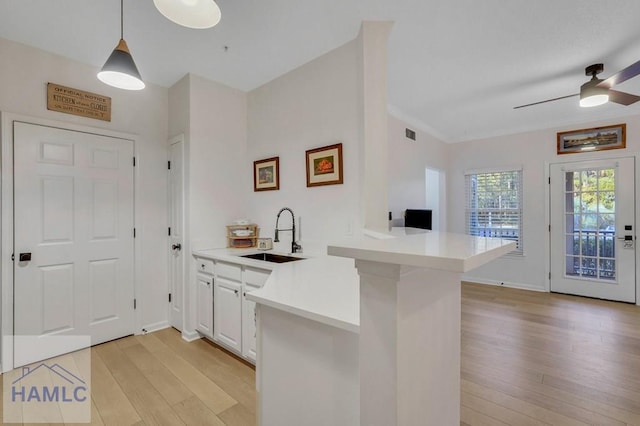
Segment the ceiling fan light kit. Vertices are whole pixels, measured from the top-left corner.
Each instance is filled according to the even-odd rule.
[[[597,86],[602,80],[594,78],[590,81],[586,83],[581,86],[580,95],[580,101],[579,103],[580,107],[592,107],[601,105],[607,103],[609,100],[609,90],[606,88]]]
[[[580,89],[580,93],[555,98],[514,107],[516,109],[532,106],[568,98],[580,95],[580,100],[579,105],[582,107],[592,107],[602,105],[608,102],[612,102],[627,106],[640,101],[640,96],[618,91],[612,89],[613,86],[619,84],[640,74],[640,61],[638,61],[603,81],[595,76],[604,70],[604,65],[601,63],[591,65],[585,68],[585,74],[592,77],[591,80],[583,84]]]
[[[131,55],[126,42],[123,37],[123,0],[121,0],[121,7],[120,11],[121,17],[121,37],[118,44],[105,63],[101,70],[97,75],[98,79],[108,85],[118,88],[128,90],[140,90],[144,88],[145,84],[142,79],[135,63]]]
[[[154,4],[160,13],[175,23],[185,27],[197,29],[203,29],[210,28],[218,24],[221,18],[221,13],[220,9],[214,0],[154,0]]]

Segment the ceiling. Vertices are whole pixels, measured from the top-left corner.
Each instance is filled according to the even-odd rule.
[[[355,38],[362,20],[390,20],[395,22],[389,41],[388,98],[390,111],[414,126],[447,142],[463,141],[630,115],[640,114],[640,103],[626,107],[614,103],[588,109],[579,108],[577,97],[514,111],[513,106],[575,93],[588,78],[584,76],[584,67],[596,62],[604,62],[606,71],[599,76],[605,78],[640,59],[640,1],[636,0],[307,0],[217,0],[222,12],[222,20],[216,27],[206,30],[191,30],[172,23],[157,12],[151,0],[126,0],[125,4],[124,35],[145,81],[168,87],[190,72],[247,92]],[[100,67],[114,48],[119,37],[119,1],[113,0],[0,0],[0,36]],[[615,88],[640,95],[640,76]]]

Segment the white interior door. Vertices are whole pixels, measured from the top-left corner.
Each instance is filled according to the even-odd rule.
[[[14,122],[14,331],[16,336],[38,336],[36,346],[23,344],[21,339],[14,339],[14,367],[65,353],[79,348],[56,344],[54,336],[91,336],[91,343],[96,344],[134,333],[133,303],[134,293],[133,193],[133,141],[25,123]]]
[[[619,301],[635,302],[635,206],[635,158],[615,159],[550,165],[551,265],[551,291]]]
[[[184,260],[183,250],[184,238],[183,234],[184,230],[183,213],[184,203],[183,192],[184,194],[183,181],[183,142],[181,137],[176,142],[171,144],[169,150],[169,202],[170,210],[169,214],[170,230],[170,259],[169,263],[170,291],[170,317],[171,325],[179,330],[182,330],[183,324],[183,306]]]

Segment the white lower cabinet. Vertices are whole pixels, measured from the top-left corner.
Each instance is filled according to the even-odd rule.
[[[196,257],[197,270],[196,275],[197,292],[196,309],[197,332],[253,363],[256,363],[256,330],[255,303],[246,299],[246,294],[262,287],[270,275],[270,270],[257,268],[229,262]]]
[[[213,276],[199,272],[196,272],[196,279],[197,287],[196,291],[197,295],[196,308],[196,319],[197,323],[196,328],[200,333],[212,339],[214,334],[213,327],[213,307],[214,303],[213,298]]]
[[[233,282],[219,277],[215,280],[214,291],[214,299],[215,303],[214,316],[215,320],[214,331],[214,340],[218,341],[236,352],[241,353],[242,347],[242,299],[241,295],[242,289],[241,283]]]
[[[242,329],[243,342],[242,347],[242,356],[254,362],[256,361],[256,323],[255,302],[246,299],[247,292],[260,288],[246,285],[243,293],[242,306],[242,312],[243,316]]]
[[[249,267],[245,267],[243,273],[243,287],[242,310],[243,319],[242,326],[242,336],[243,340],[242,347],[242,356],[254,362],[256,361],[256,325],[255,302],[246,299],[246,294],[254,290],[261,288],[269,277],[270,271]]]

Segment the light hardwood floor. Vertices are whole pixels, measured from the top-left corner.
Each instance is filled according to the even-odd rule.
[[[468,283],[463,285],[462,326],[462,398],[461,417],[463,425],[640,425],[640,308],[636,306],[564,295],[531,292]]]
[[[640,307],[561,295],[531,292],[466,283],[463,287],[462,316],[462,425],[640,425]],[[128,337],[92,348],[92,419],[96,425],[256,425],[255,372],[251,367],[204,340],[185,343],[176,330],[168,329],[145,335]]]

